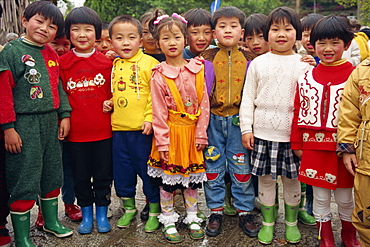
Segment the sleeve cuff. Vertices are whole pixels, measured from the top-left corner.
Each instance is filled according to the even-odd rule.
[[[338,143],[337,145],[336,152],[339,154],[344,153],[348,153],[355,154],[355,149],[353,144],[351,143]]]
[[[11,123],[2,124],[1,126],[2,130],[11,129],[9,128],[14,128],[15,127],[14,122],[9,122]]]
[[[70,112],[64,112],[59,114],[60,119],[67,118],[71,117],[70,116]]]

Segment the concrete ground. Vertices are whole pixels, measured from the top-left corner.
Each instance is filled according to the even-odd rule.
[[[178,223],[178,229],[180,233],[184,238],[183,242],[176,244],[170,244],[166,242],[160,229],[152,233],[145,233],[144,228],[145,222],[141,221],[139,215],[130,227],[126,229],[120,229],[116,227],[117,220],[122,216],[123,212],[120,200],[115,194],[112,188],[112,203],[110,207],[113,213],[113,217],[109,220],[112,226],[112,231],[105,234],[99,234],[95,228],[91,234],[84,235],[80,235],[77,231],[79,223],[70,222],[64,214],[64,208],[61,199],[59,201],[59,217],[62,224],[74,230],[74,234],[69,238],[59,239],[45,232],[37,230],[34,225],[37,215],[37,207],[33,208],[31,212],[31,225],[30,238],[32,242],[38,246],[77,247],[92,247],[96,246],[105,247],[129,247],[144,247],[182,246],[191,247],[207,246],[212,247],[265,246],[257,242],[257,238],[250,238],[244,234],[242,230],[238,226],[238,217],[234,216],[223,216],[222,233],[216,237],[211,237],[205,236],[204,240],[193,240],[189,237],[186,226],[182,223]],[[273,243],[268,246],[283,246],[310,247],[317,246],[319,242],[317,239],[317,231],[315,226],[308,226],[298,223],[302,236],[302,240],[297,244],[288,244],[284,239],[284,208],[281,188],[280,190],[279,200],[280,202],[280,214],[275,229],[275,235]],[[340,222],[338,219],[336,204],[332,201],[333,217],[333,226],[336,242],[336,246],[340,246]],[[184,218],[185,214],[184,206],[181,195],[177,195],[175,198],[176,211]],[[142,193],[140,182],[136,200],[137,209],[141,210],[144,207],[145,199]],[[209,217],[210,211],[207,209],[204,196],[204,192],[200,190],[199,208]],[[261,223],[261,214],[257,212],[256,222]],[[8,227],[13,238],[13,232],[11,224],[9,222]],[[204,229],[207,223],[203,223]]]

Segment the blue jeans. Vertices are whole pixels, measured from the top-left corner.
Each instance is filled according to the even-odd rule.
[[[63,202],[68,205],[74,204],[75,200],[74,186],[74,182],[71,164],[71,160],[68,148],[67,142],[63,140],[62,145],[62,151],[63,171],[63,184],[61,188]]]
[[[211,209],[222,207],[224,205],[225,189],[225,184],[224,180],[226,171],[229,172],[231,179],[231,189],[234,200],[234,205],[238,210],[251,212],[254,207],[254,197],[255,197],[250,169],[250,151],[244,148],[241,141],[241,133],[238,118],[238,114],[228,117],[223,117],[211,114],[210,119],[210,123],[207,132],[208,136],[209,146],[204,152],[207,168],[206,172],[208,180],[204,185],[207,206]]]

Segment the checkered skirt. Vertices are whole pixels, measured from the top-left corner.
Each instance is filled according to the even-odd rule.
[[[252,170],[252,174],[257,175],[255,176],[272,175],[273,180],[277,180],[277,176],[281,175],[291,179],[297,179],[300,162],[299,158],[295,155],[291,149],[289,142],[281,142],[267,141],[254,137],[254,148],[252,151],[251,160]]]

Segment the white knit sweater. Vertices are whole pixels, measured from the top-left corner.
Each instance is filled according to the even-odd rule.
[[[250,132],[253,132],[254,136],[264,140],[280,142],[289,142],[293,116],[294,100],[296,83],[301,75],[312,67],[308,63],[300,62],[301,56],[297,54],[293,55],[277,55],[269,52],[254,59],[249,66],[243,92],[242,100],[240,110],[240,126],[242,134]]]

